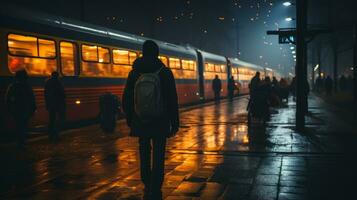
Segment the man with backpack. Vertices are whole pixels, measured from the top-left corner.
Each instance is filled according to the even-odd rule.
[[[17,138],[18,148],[24,148],[29,120],[34,113],[36,109],[35,97],[32,89],[27,80],[28,78],[27,72],[24,70],[18,70],[15,75],[15,80],[8,88],[6,95],[6,103],[7,107],[15,122]]]
[[[164,177],[164,168],[165,154],[166,138],[175,135],[179,127],[179,122],[178,103],[175,82],[173,75],[170,69],[166,67],[158,58],[159,52],[159,47],[154,41],[148,40],[143,43],[143,56],[135,60],[132,71],[129,73],[123,96],[123,109],[126,115],[127,123],[131,130],[131,136],[139,137],[140,164],[141,174],[141,179],[145,186],[144,191],[144,199],[153,199],[158,200],[162,199],[162,194],[161,189]]]

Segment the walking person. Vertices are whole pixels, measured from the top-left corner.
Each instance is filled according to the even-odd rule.
[[[215,75],[215,77],[212,82],[212,89],[214,92],[214,98],[216,103],[219,103],[220,101],[220,95],[222,87],[221,81],[218,76],[219,75]]]
[[[58,141],[59,137],[59,133],[63,125],[65,118],[65,110],[66,106],[65,99],[65,93],[64,88],[59,78],[59,73],[57,72],[53,72],[50,78],[46,81],[45,86],[45,92],[44,90],[45,98],[46,108],[49,114],[49,124],[48,129],[49,139],[52,141]]]
[[[14,82],[8,87],[6,95],[6,104],[14,120],[16,128],[16,135],[18,147],[22,149],[25,145],[29,120],[33,115],[36,109],[35,97],[32,89],[30,85],[27,80],[28,78],[27,72],[25,70],[21,70],[16,72]]]
[[[126,115],[127,123],[131,130],[131,136],[139,137],[140,165],[141,175],[141,179],[144,185],[144,199],[161,200],[162,196],[161,188],[164,180],[164,167],[166,138],[175,135],[179,127],[179,123],[178,102],[174,77],[170,69],[166,67],[158,58],[159,52],[159,47],[154,41],[148,40],[143,43],[143,56],[135,60],[132,71],[129,73],[123,96],[123,109]]]
[[[229,100],[232,101],[234,96],[234,92],[237,88],[236,84],[235,83],[234,77],[232,75],[228,81],[228,92]]]
[[[334,84],[332,78],[328,75],[326,78],[325,83],[325,87],[326,95],[329,96],[333,93],[332,92],[333,84]]]

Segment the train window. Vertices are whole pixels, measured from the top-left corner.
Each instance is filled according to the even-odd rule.
[[[130,65],[132,65],[136,59],[137,57],[137,53],[135,52],[129,52],[129,59]]]
[[[9,34],[8,37],[8,47],[10,54],[14,55],[25,56],[32,56],[36,57],[38,56],[37,39],[36,37],[26,36],[19,35],[13,34]]]
[[[222,72],[226,72],[226,66],[224,65],[220,65],[221,71]]]
[[[221,66],[219,65],[214,65],[214,71],[220,73],[221,71]]]
[[[188,70],[193,70],[193,72],[196,68],[196,64],[195,61],[191,60],[182,60],[182,68]]]
[[[38,39],[39,53],[39,57],[46,58],[52,58],[56,57],[55,42],[50,40]]]
[[[129,51],[125,50],[114,49],[113,52],[113,60],[114,64],[118,64],[127,65],[129,64]]]
[[[98,61],[101,63],[110,63],[110,55],[109,50],[108,48],[98,47]]]
[[[168,67],[168,61],[167,57],[163,56],[159,56],[159,58],[166,67]]]
[[[74,76],[75,74],[75,57],[76,47],[73,43],[69,42],[62,42],[61,41],[60,46],[61,65],[62,74],[66,76]]]
[[[19,70],[24,69],[31,75],[45,76],[50,75],[54,70],[55,72],[57,67],[55,58],[56,56],[55,42],[51,40],[40,39],[36,37],[31,36],[27,36],[15,34],[8,34],[8,53],[9,51],[8,60],[8,66],[11,73],[14,73]]]
[[[214,64],[210,63],[205,63],[205,71],[210,72],[214,72],[215,71]]]
[[[84,61],[97,62],[98,60],[98,55],[97,46],[93,45],[94,46],[86,45],[82,45],[82,58]]]
[[[181,67],[180,59],[176,58],[171,58],[170,56],[169,60],[169,64],[170,68],[176,69],[180,69]]]

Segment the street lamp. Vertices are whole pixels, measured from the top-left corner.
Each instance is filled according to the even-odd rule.
[[[289,1],[287,1],[282,4],[287,7],[288,7],[292,5],[293,4]]]
[[[292,54],[295,54],[297,52],[293,51],[292,50]]]
[[[286,17],[288,18],[285,18],[285,21],[289,22],[293,20],[294,19],[290,17]]]
[[[292,46],[291,45],[290,49],[293,50],[296,48]]]

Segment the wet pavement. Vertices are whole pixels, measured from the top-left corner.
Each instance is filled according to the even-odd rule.
[[[218,106],[212,103],[181,109],[181,128],[178,134],[168,141],[165,165],[165,179],[163,190],[165,199],[244,199],[256,200],[265,199],[352,199],[356,183],[355,147],[357,143],[356,131],[352,126],[339,119],[335,114],[337,108],[327,105],[316,97],[312,95],[309,106],[310,113],[307,118],[307,129],[303,134],[294,131],[295,105],[291,100],[286,106],[272,110],[272,117],[265,127],[258,123],[248,128],[246,112],[247,97],[236,98],[233,102],[223,101]],[[140,181],[137,138],[128,137],[128,130],[123,121],[119,121],[116,133],[107,135],[101,132],[98,125],[94,125],[66,131],[58,144],[49,143],[47,139],[30,142],[26,151],[17,151],[12,144],[4,144],[0,146],[1,152],[0,199],[141,199],[143,186]]]

